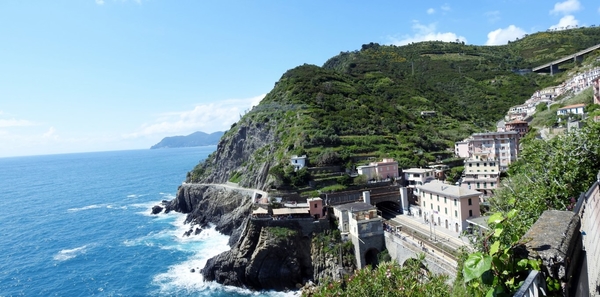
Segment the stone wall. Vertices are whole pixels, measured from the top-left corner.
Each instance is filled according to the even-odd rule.
[[[600,296],[600,172],[597,180],[590,189],[579,198],[577,206],[575,210],[581,221],[581,230],[585,260],[587,268],[587,284],[582,283],[578,286],[588,288],[590,292],[590,296]]]
[[[456,274],[456,262],[452,263],[447,259],[442,259],[432,253],[423,249],[415,244],[413,244],[393,234],[386,232],[385,235],[385,245],[392,259],[401,265],[407,260],[411,258],[418,259],[419,254],[425,254],[425,263],[429,271],[436,274],[445,274],[449,276],[450,281],[454,281]]]

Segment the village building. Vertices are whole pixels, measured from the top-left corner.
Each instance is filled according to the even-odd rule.
[[[571,105],[560,108],[556,111],[558,116],[575,115],[583,115],[584,113],[584,108],[587,104],[573,104],[575,105]]]
[[[301,156],[293,155],[290,160],[291,164],[294,168],[294,171],[297,171],[301,169],[306,166],[307,155],[303,155]]]
[[[438,228],[443,228],[458,233],[468,230],[469,226],[468,219],[476,218],[480,216],[480,205],[479,201],[482,193],[474,190],[452,185],[445,184],[438,181],[433,181],[420,186],[421,213],[425,221]]]
[[[528,122],[521,120],[514,120],[505,124],[505,131],[497,131],[500,132],[511,131],[515,131],[519,132],[519,137],[522,139],[526,134],[529,131],[529,127]]]
[[[394,179],[398,178],[398,163],[391,158],[385,158],[380,162],[372,162],[368,165],[357,166],[357,171],[359,175],[363,175],[369,180],[384,180],[393,178]]]
[[[464,139],[466,140],[456,142],[455,145],[455,155],[460,158],[468,158],[469,156],[469,149],[468,147],[469,143],[468,139]]]
[[[309,207],[309,212],[312,217],[316,219],[319,219],[325,216],[325,210],[323,206],[323,201],[321,198],[317,197],[315,198],[311,198],[307,199],[307,203]]]
[[[414,195],[418,199],[419,195],[419,191],[418,187],[422,185],[435,179],[435,169],[429,168],[411,168],[403,170],[403,178],[404,184],[408,190],[408,195]]]
[[[478,156],[485,157],[485,159],[492,160],[499,160],[500,171],[506,171],[509,165],[517,160],[519,148],[520,133],[516,131],[507,131],[505,132],[474,133],[471,137],[467,139],[468,143],[468,151],[469,157]]]
[[[483,156],[476,155],[471,158],[465,160],[463,176],[461,180],[460,187],[468,189],[475,190],[483,194],[481,198],[480,202],[485,202],[485,198],[492,196],[500,181],[500,169],[498,160],[491,159],[487,159],[487,156],[483,155]]]
[[[334,215],[338,221],[338,227],[341,232],[342,238],[346,240],[352,240],[355,250],[355,254],[358,268],[362,268],[369,264],[377,264],[377,254],[382,251],[385,247],[383,224],[383,219],[377,214],[377,208],[368,203],[362,202],[347,203],[333,207]]]

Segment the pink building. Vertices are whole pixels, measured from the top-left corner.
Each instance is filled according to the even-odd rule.
[[[522,139],[529,130],[528,123],[528,122],[521,120],[514,120],[505,124],[505,131],[515,131],[519,132],[520,139],[521,137]]]
[[[468,151],[470,158],[476,155],[489,161],[497,161],[499,164],[501,172],[507,170],[509,165],[517,160],[519,148],[519,143],[520,137],[518,131],[508,131],[504,132],[474,133],[468,140]]]
[[[318,219],[324,216],[323,209],[323,203],[322,199],[317,197],[318,198],[311,198],[307,199],[307,203],[309,206],[309,210],[310,214],[313,218]]]
[[[378,180],[394,178],[394,179],[398,178],[398,163],[393,159],[389,158],[385,158],[380,162],[372,162],[368,165],[358,166],[357,169],[359,175],[363,175],[367,177],[367,180],[371,180],[376,179]]]
[[[455,143],[455,155],[460,158],[468,158],[469,156],[469,152],[468,143],[469,145],[468,139],[464,139],[466,140],[460,141]]]

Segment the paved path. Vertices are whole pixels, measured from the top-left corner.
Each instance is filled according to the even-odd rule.
[[[222,184],[200,183],[192,183],[196,185],[207,186],[208,186],[225,189],[243,192],[252,196],[255,192],[261,195],[263,199],[267,199],[268,197],[268,193],[264,191],[256,189],[242,187],[235,183],[227,182]],[[184,184],[186,184],[185,181]]]

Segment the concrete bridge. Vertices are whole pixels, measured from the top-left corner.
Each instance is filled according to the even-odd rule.
[[[409,236],[405,236],[390,232],[385,232],[385,245],[392,259],[398,263],[403,265],[412,259],[418,259],[421,254],[425,255],[425,264],[428,271],[437,274],[447,274],[452,282],[455,278],[456,274],[457,261],[451,258],[442,253],[434,247],[430,246],[426,243],[420,244]]]
[[[593,51],[600,48],[600,44],[593,46],[583,50],[576,53],[548,63],[534,68],[531,70],[534,72],[538,72],[549,73],[552,75],[559,72],[558,65],[568,61],[579,62],[583,61],[583,55],[584,55]]]

